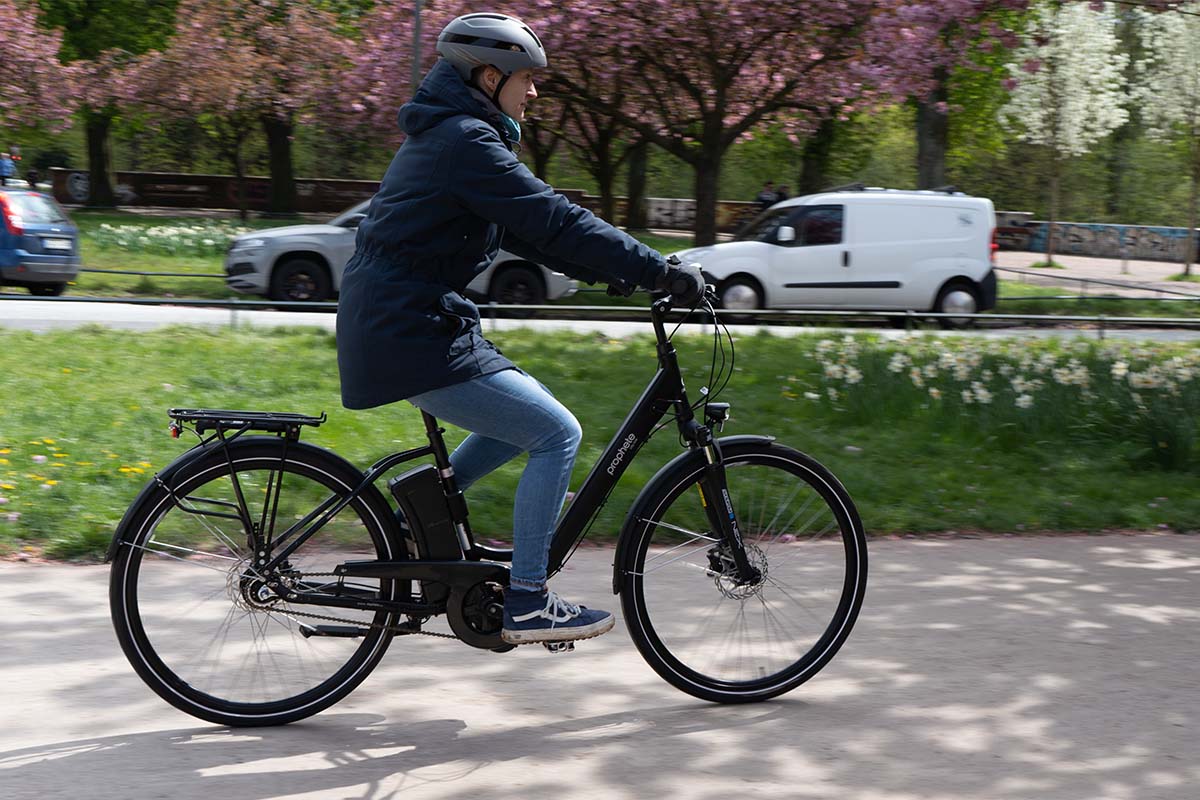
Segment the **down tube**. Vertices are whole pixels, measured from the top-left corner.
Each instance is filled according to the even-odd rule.
[[[622,424],[600,458],[590,472],[557,526],[551,544],[548,563],[548,575],[552,576],[561,568],[567,556],[624,472],[655,426],[681,395],[681,381],[678,375],[660,368]]]

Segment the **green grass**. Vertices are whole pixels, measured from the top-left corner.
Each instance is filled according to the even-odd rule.
[[[737,368],[726,397],[734,406],[725,434],[769,433],[825,462],[847,484],[871,533],[970,530],[1194,529],[1200,526],[1200,471],[1195,429],[1200,393],[1184,369],[1199,370],[1196,349],[1145,348],[1122,354],[1092,345],[1017,342],[1004,351],[935,340],[883,345],[867,337],[820,346],[815,337],[782,338],[760,335],[737,341]],[[0,332],[0,366],[9,400],[0,411],[0,552],[30,546],[56,557],[94,557],[102,551],[124,510],[147,480],[192,443],[167,437],[165,409],[172,406],[212,406],[330,413],[329,422],[304,438],[335,450],[361,466],[422,440],[420,417],[405,403],[358,413],[340,408],[333,337],[314,329],[210,331],[182,328],[133,333],[93,327],[69,332]],[[647,338],[613,340],[597,335],[517,332],[494,335],[508,356],[549,385],[582,422],[585,438],[572,484],[576,488],[654,371],[653,342]],[[638,489],[679,449],[673,429],[666,429],[642,451],[597,522],[593,535],[612,538]],[[481,536],[504,536],[521,466],[516,462],[480,483],[470,493],[473,523]],[[964,358],[971,380],[955,381],[948,365],[926,383],[944,387],[940,401],[889,365],[899,351],[920,365],[940,358]],[[1145,409],[1137,407],[1127,386],[1109,375],[1117,359],[1138,376],[1178,355],[1181,360],[1169,368],[1180,394],[1139,390]],[[689,387],[694,393],[708,380],[710,341],[693,339],[678,342]],[[1018,409],[1000,371],[1003,364],[1043,381],[1032,409]],[[1036,366],[1043,353],[1065,371],[1073,358],[1091,370],[1089,391],[1057,384],[1051,366]],[[986,405],[957,398],[973,381],[985,381],[994,399]],[[829,364],[852,366],[862,374],[828,377]]]
[[[1079,296],[1079,287],[1044,286],[1001,280],[999,288],[998,313],[1049,315],[1155,317],[1190,318],[1200,317],[1200,301],[1185,299],[1144,299],[1113,296],[1093,296],[1082,299],[1049,300],[1029,299],[1034,298],[1062,296]]]

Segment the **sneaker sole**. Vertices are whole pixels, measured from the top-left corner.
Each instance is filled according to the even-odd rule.
[[[611,617],[588,626],[540,629],[527,631],[502,629],[501,637],[504,642],[515,645],[537,643],[575,641],[594,638],[607,632],[615,626],[615,617]]]

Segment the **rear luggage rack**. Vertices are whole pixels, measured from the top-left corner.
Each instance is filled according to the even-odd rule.
[[[168,415],[174,422],[171,429],[176,430],[179,423],[192,423],[197,433],[202,435],[210,431],[261,431],[286,434],[292,437],[297,437],[302,426],[318,426],[327,420],[325,412],[318,417],[300,414],[283,412],[267,412],[209,409],[183,409],[173,408],[168,410]]]

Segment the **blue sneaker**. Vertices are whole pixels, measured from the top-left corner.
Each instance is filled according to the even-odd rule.
[[[551,591],[535,592],[511,590],[505,590],[504,616],[502,640],[511,644],[571,641],[596,637],[610,630],[615,624],[614,616],[610,612],[591,609],[569,603]]]

